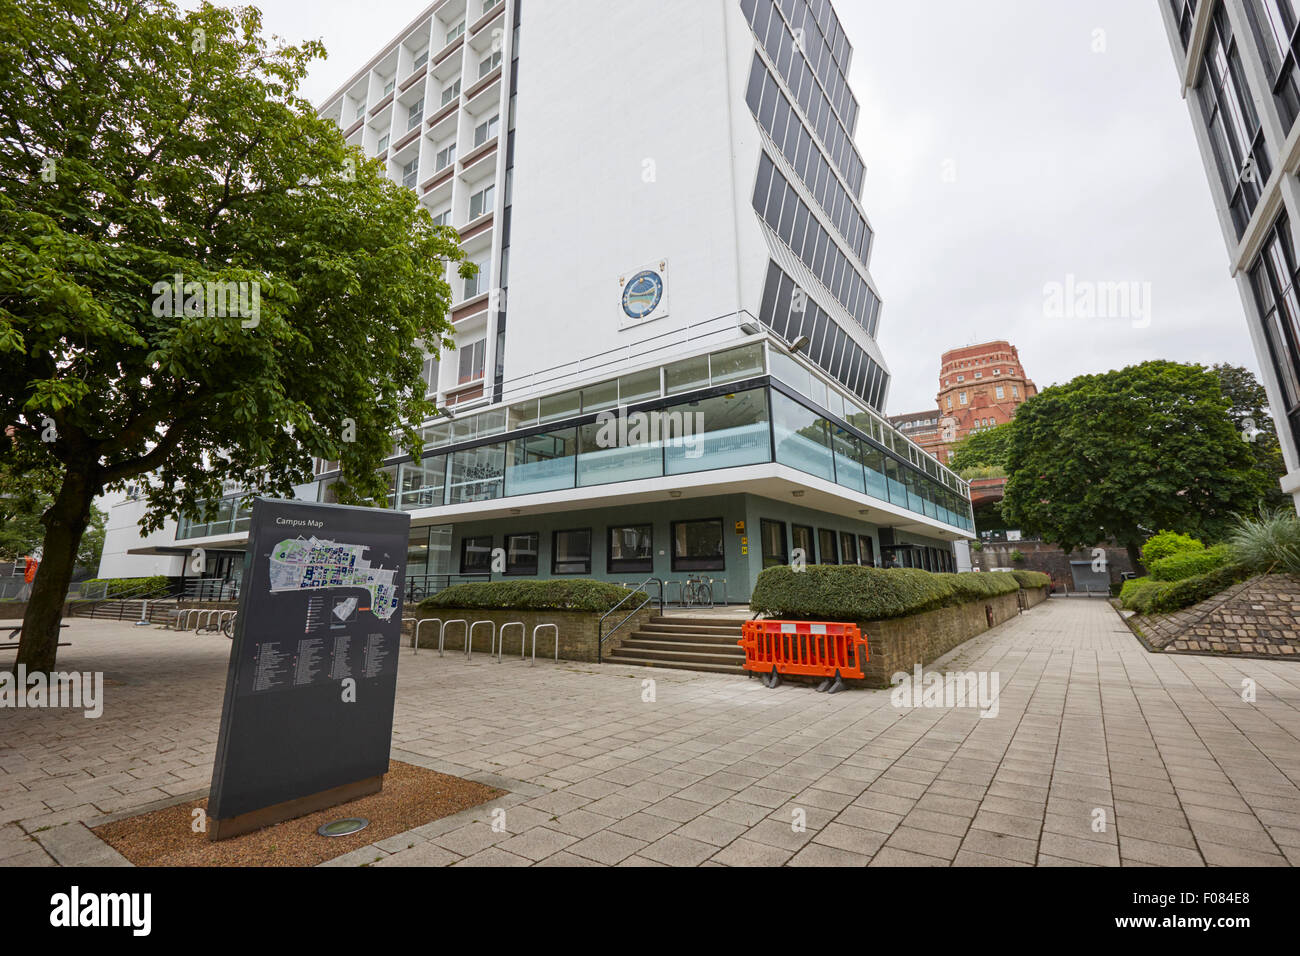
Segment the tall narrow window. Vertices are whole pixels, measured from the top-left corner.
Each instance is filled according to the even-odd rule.
[[[790,557],[787,546],[786,528],[784,522],[765,519],[761,519],[760,532],[762,548],[762,564],[764,568],[789,564]]]
[[[1241,236],[1260,198],[1263,185],[1271,174],[1271,166],[1260,122],[1246,83],[1238,49],[1223,4],[1218,4],[1212,18],[1209,37],[1202,62],[1197,92],[1220,179],[1226,195],[1237,236]]]

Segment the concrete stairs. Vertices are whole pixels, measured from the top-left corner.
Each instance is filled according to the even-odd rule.
[[[123,621],[133,623],[141,620],[143,600],[126,599],[75,604],[70,612],[72,617]],[[148,601],[147,619],[153,624],[168,624],[178,606],[175,600],[158,599]]]
[[[744,618],[705,616],[692,617],[681,613],[650,617],[648,622],[624,640],[605,660],[610,663],[652,667],[663,667],[743,676],[744,651],[737,643],[741,637]]]

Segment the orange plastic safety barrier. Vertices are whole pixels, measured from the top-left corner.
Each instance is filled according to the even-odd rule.
[[[867,641],[855,624],[830,622],[803,622],[772,620],[746,621],[742,628],[742,637],[738,643],[745,651],[744,669],[767,674],[775,668],[779,674],[831,677],[838,673],[843,677],[864,678],[862,666],[868,659]]]

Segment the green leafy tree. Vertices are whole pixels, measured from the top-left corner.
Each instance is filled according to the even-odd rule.
[[[1210,540],[1218,539],[1232,525],[1234,512],[1253,511],[1265,493],[1265,478],[1256,470],[1254,457],[1238,432],[1215,374],[1200,366],[1154,361],[1098,375],[1087,375],[1045,390],[1021,405],[1011,429],[1007,460],[1009,477],[1002,509],[1008,520],[1069,550],[1113,540],[1123,544],[1134,567],[1140,566],[1140,546],[1156,528],[1176,528]]]
[[[1005,468],[1013,421],[971,433],[954,447],[948,464],[955,472],[962,473],[968,470],[980,468]]]
[[[75,567],[97,574],[105,541],[107,514],[92,505],[89,521],[79,543]]]
[[[274,45],[262,38],[260,12],[203,5],[185,12],[166,0],[0,0],[0,278],[0,421],[12,426],[13,442],[0,442],[0,466],[55,469],[59,479],[43,517],[42,559],[26,614],[17,661],[38,672],[54,667],[61,608],[95,496],[139,475],[147,507],[142,527],[153,530],[171,515],[193,515],[230,480],[252,493],[286,496],[312,477],[312,457],[340,461],[342,500],[371,500],[385,492],[376,468],[397,440],[420,451],[419,424],[433,413],[420,377],[424,350],[449,346],[447,262],[458,262],[461,276],[473,275],[452,231],[435,226],[413,191],[391,182],[297,93],[311,61],[325,54],[320,44]]]
[[[1250,370],[1243,367],[1217,363],[1211,369],[1218,378],[1221,390],[1230,403],[1229,413],[1243,440],[1247,442],[1262,474],[1271,479],[1271,486],[1266,489],[1265,506],[1269,510],[1292,505],[1290,497],[1281,490],[1280,481],[1286,473],[1286,467],[1275,424],[1270,412],[1266,390]]]

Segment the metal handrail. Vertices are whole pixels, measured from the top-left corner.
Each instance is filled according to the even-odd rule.
[[[104,598],[84,603],[80,602],[73,612],[73,616],[78,616],[78,612],[87,611],[92,615],[100,607],[117,602],[163,598],[176,596],[174,585],[169,582],[160,586],[143,584],[116,594],[110,597],[106,594]],[[119,610],[119,620],[124,609]]]
[[[603,645],[606,639],[614,633],[643,608],[654,599],[648,592],[648,585],[652,582],[656,582],[659,586],[659,602],[660,614],[664,614],[664,583],[661,579],[652,576],[646,579],[602,616],[598,622],[598,663],[603,663]],[[645,599],[605,635],[604,631],[604,621],[626,603],[638,594],[645,592]]]

